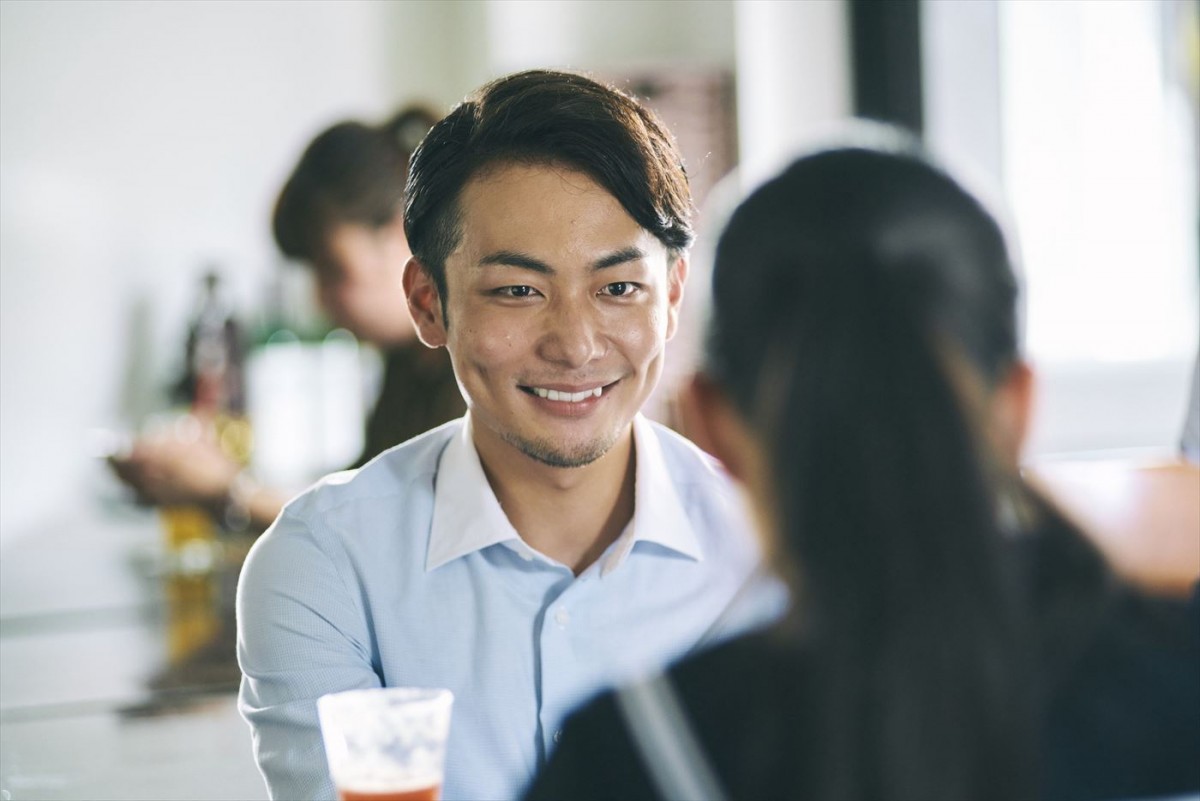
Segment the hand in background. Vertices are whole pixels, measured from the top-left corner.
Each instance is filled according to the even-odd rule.
[[[212,437],[203,436],[187,439],[164,435],[144,438],[136,441],[128,454],[110,457],[109,462],[117,476],[135,491],[140,502],[152,505],[197,504],[211,506],[223,504],[241,467],[224,453]]]

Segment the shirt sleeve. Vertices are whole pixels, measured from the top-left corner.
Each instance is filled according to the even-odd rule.
[[[329,776],[317,717],[316,700],[323,694],[349,689],[378,687],[382,683],[372,665],[370,639],[358,593],[351,592],[343,571],[314,535],[308,522],[285,512],[254,546],[243,567],[237,592],[238,660],[243,674],[238,707],[251,728],[255,757],[272,799],[334,799],[336,793]]]

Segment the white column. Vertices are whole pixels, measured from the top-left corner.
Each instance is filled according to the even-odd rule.
[[[850,117],[853,109],[848,9],[845,0],[735,0],[737,56],[738,127],[742,182],[753,184],[777,168],[804,139],[827,124]]]

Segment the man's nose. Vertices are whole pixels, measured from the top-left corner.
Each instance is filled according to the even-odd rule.
[[[540,355],[545,359],[570,368],[582,367],[603,354],[603,340],[595,311],[588,303],[559,300],[548,311],[545,331],[540,342]]]

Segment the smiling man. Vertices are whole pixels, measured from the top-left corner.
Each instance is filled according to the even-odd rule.
[[[758,574],[758,554],[734,492],[714,463],[688,442],[638,415],[661,373],[664,347],[676,328],[692,235],[687,180],[671,137],[652,115],[629,97],[578,75],[537,70],[503,78],[482,88],[432,129],[412,160],[404,225],[413,253],[402,282],[419,335],[429,347],[446,347],[469,410],[465,417],[392,449],[358,471],[331,476],[292,502],[248,557],[239,588],[239,657],[244,674],[240,705],[253,731],[256,756],[274,798],[332,797],[314,710],[319,695],[350,688],[410,685],[448,687],[456,696],[443,795],[448,799],[508,798],[517,795],[553,748],[562,719],[575,705],[602,688],[773,618],[782,603],[776,584]]]

